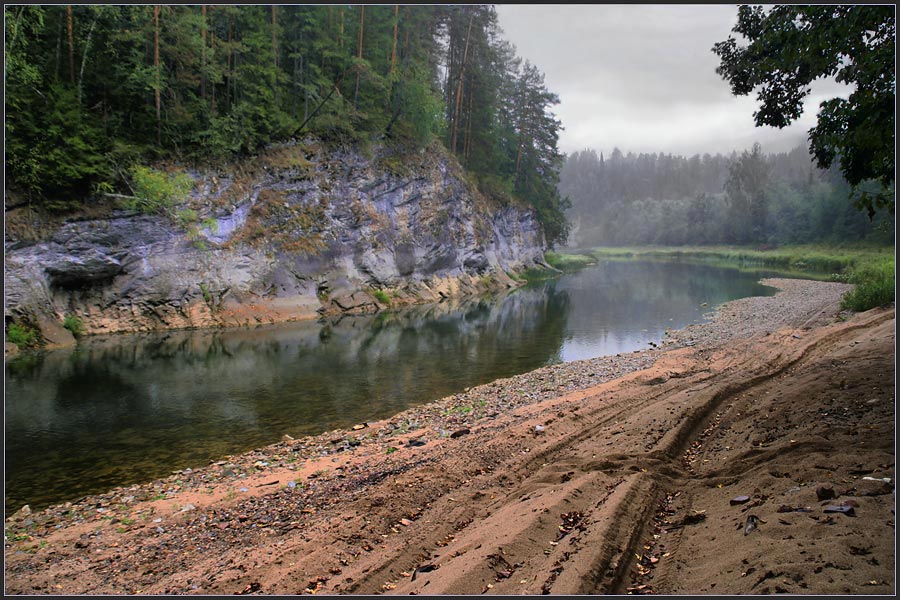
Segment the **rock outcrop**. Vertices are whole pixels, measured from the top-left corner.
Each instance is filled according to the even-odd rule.
[[[369,312],[399,305],[439,301],[444,298],[518,285],[510,275],[543,263],[544,236],[531,208],[487,199],[468,184],[458,164],[438,147],[400,158],[379,147],[369,158],[356,149],[328,150],[319,142],[309,140],[271,149],[250,162],[219,172],[190,172],[196,182],[189,201],[162,214],[147,215],[116,209],[101,217],[67,221],[41,241],[6,240],[5,277],[6,321],[24,319],[39,327],[46,338],[57,336],[65,315],[77,316],[88,334],[266,323],[313,318],[325,314]]]

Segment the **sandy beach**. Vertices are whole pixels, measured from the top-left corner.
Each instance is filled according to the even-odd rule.
[[[894,307],[855,314],[839,312],[845,284],[778,279],[763,281],[780,289],[776,296],[747,298],[722,305],[709,322],[671,332],[658,349],[555,365],[483,385],[378,422],[279,443],[150,482],[33,512],[21,511],[6,521],[5,590],[8,594],[187,594],[223,595],[370,594],[895,594]]]

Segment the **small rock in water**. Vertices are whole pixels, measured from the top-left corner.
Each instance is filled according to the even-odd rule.
[[[354,431],[363,429],[368,427],[368,423],[361,423],[363,424],[358,424],[353,426],[352,429]]]

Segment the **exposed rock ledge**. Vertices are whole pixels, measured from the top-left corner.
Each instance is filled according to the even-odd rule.
[[[545,238],[531,208],[487,200],[467,184],[457,163],[438,147],[412,156],[391,156],[381,147],[368,159],[356,150],[328,151],[316,140],[274,148],[249,163],[229,169],[227,173],[191,172],[196,182],[190,201],[171,212],[182,219],[114,210],[99,218],[67,221],[40,241],[6,240],[5,275],[5,318],[30,320],[50,344],[65,344],[73,339],[61,325],[67,314],[82,318],[87,334],[146,331],[162,329],[246,325],[315,318],[321,315],[376,311],[391,306],[439,301],[448,297],[518,286],[510,274],[544,264]]]

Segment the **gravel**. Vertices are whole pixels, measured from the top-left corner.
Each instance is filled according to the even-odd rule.
[[[680,347],[697,345],[711,350],[737,338],[764,335],[783,327],[805,328],[841,317],[837,310],[842,295],[853,286],[846,284],[788,279],[763,279],[763,284],[780,288],[774,297],[750,297],[726,303],[713,312],[710,321],[670,332],[660,348],[600,357],[547,366],[533,371],[478,386],[434,402],[408,409],[385,421],[356,430],[337,430],[295,440],[290,439],[220,461],[200,469],[186,469],[160,480],[112,490],[108,493],[85,497],[76,502],[50,507],[33,515],[34,520],[48,529],[62,521],[75,522],[99,520],[98,507],[110,510],[107,519],[120,512],[127,513],[132,502],[158,498],[172,499],[180,491],[202,489],[224,479],[240,479],[268,467],[301,468],[305,461],[341,453],[360,446],[381,448],[394,437],[412,432],[421,441],[450,436],[476,424],[485,424],[495,417],[517,408],[595,386],[652,366],[662,352]]]

